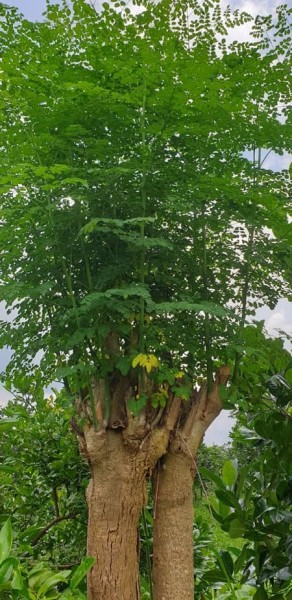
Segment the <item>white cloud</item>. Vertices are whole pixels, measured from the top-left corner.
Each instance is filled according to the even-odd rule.
[[[0,407],[2,406],[6,406],[9,400],[13,397],[11,393],[6,390],[0,385]]]
[[[278,337],[280,331],[284,332],[288,336],[292,336],[292,303],[284,299],[281,299],[273,311],[266,307],[262,308],[258,310],[256,316],[257,320],[265,320],[265,326],[268,333],[271,337]],[[291,349],[291,341],[287,340],[285,342],[285,346],[287,349]]]
[[[288,170],[291,162],[292,162],[292,155],[287,152],[286,152],[281,156],[273,152],[270,152],[267,158],[264,162],[263,167],[264,168],[268,170],[278,171],[285,170],[283,169]]]
[[[272,14],[272,15],[276,15],[276,9],[279,5],[283,4],[282,0],[261,0],[261,2],[253,0],[221,0],[221,6],[224,10],[229,4],[232,10],[238,9],[242,12],[250,14],[253,18],[260,14],[260,15],[264,16]],[[235,41],[242,42],[247,42],[250,38],[250,33],[252,24],[246,23],[229,31],[227,38],[228,43]]]
[[[204,438],[204,443],[209,446],[216,444],[217,445],[223,445],[229,441],[229,435],[233,426],[235,425],[235,419],[231,417],[230,412],[231,411],[223,410],[220,414],[215,420],[207,431]]]
[[[239,9],[250,14],[255,17],[259,14],[264,15],[272,14],[276,15],[276,8],[282,4],[283,4],[282,0],[261,0],[260,2],[257,0],[221,0],[222,7],[226,7],[229,3],[232,9]]]

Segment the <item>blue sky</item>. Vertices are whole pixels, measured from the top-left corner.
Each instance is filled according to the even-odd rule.
[[[292,305],[285,300],[281,300],[273,312],[264,308],[259,311],[258,318],[265,319],[267,329],[271,335],[276,335],[278,329],[284,330],[292,336]],[[228,3],[233,8],[239,8],[255,16],[258,13],[266,14],[273,13],[278,5],[283,3],[282,0],[221,0],[222,7],[226,7]],[[206,435],[205,441],[209,444],[222,444],[226,442],[228,438],[228,434],[232,425],[232,421],[229,417],[227,411],[222,411],[221,415],[211,426]],[[26,18],[30,20],[41,20],[46,6],[46,0],[5,0],[5,4],[19,8]],[[264,166],[269,169],[280,170],[288,167],[292,159],[292,157],[287,155],[280,157],[272,153]],[[232,32],[232,36],[237,39],[242,41],[248,39],[249,35],[249,25],[247,24]],[[6,350],[0,350],[0,371],[4,369],[10,356],[10,352],[7,348]],[[0,388],[0,405],[6,402],[7,394]],[[4,305],[0,302],[0,319],[7,318]],[[97,9],[102,4],[102,0],[96,0],[95,5]],[[292,7],[292,0],[288,0],[287,5]],[[51,0],[51,3],[57,3],[59,0]]]
[[[19,8],[26,18],[30,20],[39,20],[42,18],[42,14],[45,9],[46,4],[45,0],[6,0],[5,4]]]
[[[278,5],[284,3],[283,0],[221,0],[221,3],[224,8],[228,4],[230,4],[232,8],[238,8],[254,15],[259,12],[264,13],[273,13]],[[26,18],[31,19],[38,20],[42,18],[42,14],[45,8],[46,2],[45,0],[5,0],[5,4],[18,7],[25,16]],[[96,0],[96,7],[101,5],[101,0]],[[292,0],[287,1],[288,6],[292,6]],[[56,4],[58,0],[50,0]]]

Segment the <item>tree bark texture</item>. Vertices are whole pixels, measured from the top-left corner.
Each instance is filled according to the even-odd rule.
[[[192,463],[187,457],[168,452],[160,468],[155,472],[153,493],[155,498],[154,529],[154,535],[153,544],[154,548],[153,569],[154,600],[193,600],[194,596],[193,535],[192,537],[194,512],[192,491],[194,471]]]
[[[87,489],[88,519],[87,554],[97,559],[88,577],[88,600],[139,600],[139,591],[138,566],[139,556],[137,528],[141,511],[146,497],[146,480],[142,456],[138,456],[124,445],[121,434],[110,430],[106,433],[105,448],[105,453],[102,461],[92,465],[92,478]]]
[[[181,424],[174,432],[170,441],[167,454],[161,459],[153,477],[154,513],[153,554],[153,572],[154,600],[193,600],[194,596],[193,524],[194,519],[193,498],[193,481],[196,470],[195,458],[200,444],[206,430],[221,411],[222,405],[220,398],[220,385],[226,383],[229,375],[229,367],[223,366],[217,374],[212,389],[209,394],[205,383],[198,392],[194,392]]]
[[[85,413],[87,420],[82,432],[78,431],[80,448],[88,463],[91,471],[91,479],[86,493],[88,506],[88,520],[87,555],[96,558],[95,563],[88,575],[88,600],[139,600],[139,559],[138,526],[142,508],[146,500],[146,484],[158,460],[167,450],[170,433],[174,428],[180,411],[181,400],[170,396],[163,412],[163,421],[159,409],[149,408],[150,418],[145,412],[135,418],[123,408],[123,395],[121,391],[125,386],[123,381],[118,381],[112,397],[111,412],[107,422],[103,417],[100,400],[103,396],[104,383],[98,382],[95,404],[100,426],[98,430],[94,427],[90,412],[84,403],[79,412]]]

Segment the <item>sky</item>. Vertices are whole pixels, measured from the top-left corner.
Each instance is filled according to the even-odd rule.
[[[278,329],[292,335],[292,305],[283,299],[279,301],[274,311],[264,308],[258,311],[257,318],[265,320],[266,328],[270,335],[277,335]],[[283,0],[221,0],[222,7],[226,7],[229,3],[232,9],[238,8],[255,16],[260,12],[260,14],[270,14],[275,13],[277,6],[284,3]],[[221,414],[211,426],[207,432],[205,437],[205,441],[208,445],[217,444],[223,444],[227,442],[229,433],[234,421],[230,416],[228,411],[222,411]],[[41,20],[46,6],[46,0],[5,0],[5,4],[19,8],[26,18],[30,20]],[[292,159],[291,156],[285,155],[281,157],[271,153],[267,159],[264,167],[268,169],[278,170],[287,169]],[[240,41],[248,41],[250,24],[246,24],[233,30],[230,39],[236,39]],[[4,369],[11,355],[9,349],[0,350],[0,372]],[[5,403],[8,398],[8,393],[0,387],[0,405]],[[5,309],[4,304],[0,302],[0,319],[7,319],[7,315]],[[96,9],[102,4],[101,0],[95,0]],[[286,4],[292,8],[292,0],[286,0]],[[57,0],[51,0],[51,2],[57,3]]]
[[[221,0],[222,7],[226,7],[229,3],[232,9],[238,8],[251,14],[254,16],[260,12],[262,14],[270,14],[275,12],[277,6],[284,3],[284,0]],[[39,20],[42,18],[42,14],[45,9],[46,4],[46,0],[5,0],[5,4],[12,6],[18,7],[27,19],[34,20]],[[248,25],[244,25],[242,29],[242,36],[248,35]],[[97,9],[102,4],[102,0],[95,0],[95,5]],[[292,7],[292,0],[289,0],[285,2]],[[52,3],[57,3],[57,0],[51,0]]]

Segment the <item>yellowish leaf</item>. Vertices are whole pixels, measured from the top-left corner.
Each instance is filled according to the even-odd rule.
[[[159,362],[155,355],[151,354],[139,354],[133,359],[132,364],[133,368],[137,367],[139,365],[146,368],[147,373],[150,373],[152,369],[156,368],[159,366]]]
[[[175,373],[175,377],[176,379],[180,379],[184,377],[184,372],[180,371],[179,371]]]

